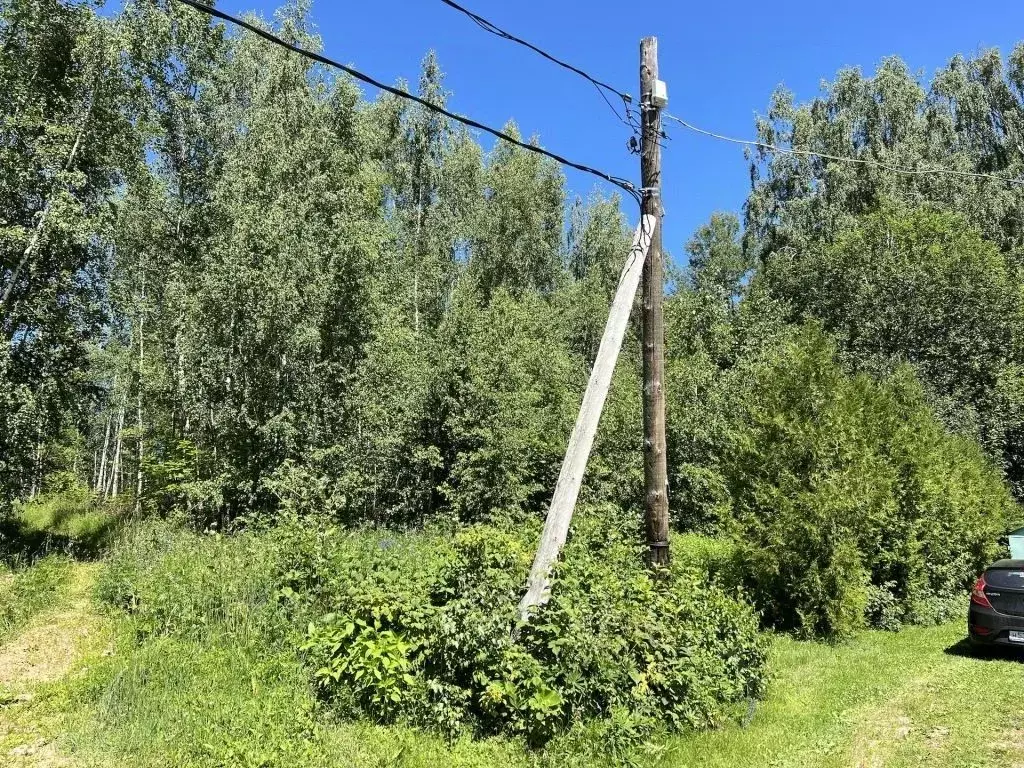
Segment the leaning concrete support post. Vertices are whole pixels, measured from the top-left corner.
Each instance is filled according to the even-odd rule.
[[[525,621],[532,610],[546,601],[550,571],[565,542],[591,450],[616,363],[623,341],[657,220],[655,216],[645,215],[641,219],[623,269],[599,349],[577,419],[569,441],[540,542],[530,574],[527,591],[519,605],[520,616]]]

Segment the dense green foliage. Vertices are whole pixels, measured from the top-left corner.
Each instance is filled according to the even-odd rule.
[[[1024,472],[1021,456],[1022,431],[1022,268],[1021,186],[954,175],[896,173],[878,165],[841,163],[822,158],[760,153],[752,165],[754,185],[746,206],[745,250],[767,268],[774,295],[791,304],[798,315],[816,317],[837,334],[850,366],[877,373],[903,361],[914,365],[939,415],[950,429],[978,438],[1002,467],[1020,499]],[[1018,45],[1005,61],[996,49],[983,52],[973,59],[957,56],[926,85],[899,58],[886,59],[871,78],[854,69],[842,70],[817,100],[798,106],[784,89],[776,92],[767,117],[759,122],[760,136],[768,142],[923,170],[939,167],[1019,179],[1024,168],[1024,147],[1018,138],[1024,118],[1024,45]]]
[[[705,727],[720,723],[727,704],[760,694],[764,659],[752,613],[716,587],[706,584],[704,571],[681,567],[655,585],[643,571],[639,540],[633,525],[619,534],[607,515],[586,516],[580,523],[559,575],[560,590],[529,624],[517,627],[515,602],[531,558],[533,538],[476,526],[450,540],[419,541],[411,552],[399,542],[369,540],[359,561],[353,562],[347,547],[321,539],[316,562],[297,571],[294,593],[313,597],[314,607],[331,612],[310,627],[307,645],[322,665],[318,675],[327,691],[343,691],[347,703],[378,719],[403,718],[444,730],[520,734],[539,742],[574,722],[623,716],[635,729]]]
[[[952,430],[975,439],[1002,465],[1008,478],[1016,484],[1021,471],[1020,438],[1024,425],[1020,396],[1024,389],[1024,296],[1021,270],[1014,256],[1003,253],[958,214],[939,210],[890,208],[863,217],[832,240],[794,254],[779,254],[769,264],[763,276],[774,295],[785,297],[795,318],[817,318],[836,338],[848,367],[884,377],[903,365],[911,365],[938,416]]]
[[[60,461],[50,443],[88,418],[91,386],[86,370],[91,347],[104,321],[104,278],[111,264],[105,242],[111,226],[111,204],[131,162],[133,105],[119,65],[119,43],[109,24],[98,18],[89,4],[5,1],[0,6],[0,268],[0,511],[16,496],[36,493],[46,473]]]
[[[256,662],[295,676],[297,658],[333,712],[459,734],[510,734],[537,744],[588,727],[630,745],[653,729],[716,726],[740,700],[761,695],[765,662],[755,620],[813,637],[839,638],[866,624],[890,628],[944,617],[1020,513],[1011,494],[1024,495],[1024,304],[1020,186],[762,151],[755,159],[745,218],[716,213],[687,243],[688,263],[675,265],[666,306],[669,474],[676,561],[660,581],[640,567],[642,454],[638,331],[630,328],[585,479],[581,508],[547,605],[523,627],[514,612],[629,241],[628,218],[617,199],[570,200],[558,165],[505,143],[487,147],[434,112],[389,96],[367,101],[352,81],[168,0],[131,0],[116,14],[73,0],[0,0],[0,535],[0,551],[28,550],[32,514],[58,530],[63,517],[103,497],[143,518],[171,518],[192,531],[161,524],[132,529],[103,577],[102,595],[129,612],[143,642],[245,649]],[[766,141],[925,169],[938,166],[1013,176],[1024,168],[1024,47],[1003,62],[997,52],[953,60],[926,89],[895,59],[870,77],[846,70],[809,106],[778,93],[760,130]],[[292,0],[264,25],[310,49],[319,46],[307,0]],[[439,63],[428,53],[415,92],[436,105],[448,100]],[[62,538],[101,541],[114,519],[104,512]]]
[[[344,714],[364,714],[379,722],[401,722],[447,733],[506,734],[541,743],[573,727],[601,721],[607,737],[625,749],[656,730],[715,726],[732,715],[731,705],[763,693],[765,650],[753,611],[707,577],[706,555],[695,546],[693,558],[682,558],[663,582],[653,583],[643,569],[636,526],[615,524],[609,510],[585,513],[560,572],[560,591],[527,626],[517,626],[516,599],[530,562],[534,529],[514,534],[479,524],[454,535],[440,528],[410,535],[355,532],[311,520],[295,521],[261,534],[199,536],[159,525],[130,530],[115,551],[99,582],[101,597],[128,610],[140,635],[213,643],[228,640],[251,650],[285,651],[300,642],[312,677],[335,709]]]
[[[866,623],[893,628],[905,622],[933,621],[949,614],[968,581],[999,551],[999,540],[1019,513],[996,466],[972,438],[950,434],[939,421],[911,365],[892,361],[873,375],[849,372],[835,340],[814,323],[802,326],[786,321],[788,306],[771,296],[761,274],[749,285],[740,284],[734,260],[739,251],[735,227],[720,219],[694,241],[693,249],[713,257],[694,260],[689,288],[672,299],[670,317],[690,343],[672,350],[669,371],[679,385],[670,391],[670,455],[676,490],[674,512],[681,526],[735,538],[749,591],[768,623],[814,636],[841,637]],[[729,275],[734,287],[722,287],[721,275]]]
[[[499,143],[490,153],[437,114],[390,97],[367,103],[350,81],[164,0],[131,1],[117,18],[96,15],[88,3],[10,0],[3,7],[5,98],[14,99],[5,119],[6,195],[36,208],[4,203],[4,225],[14,238],[4,264],[7,393],[4,498],[33,496],[55,469],[87,479],[102,496],[133,494],[139,511],[184,509],[198,525],[224,524],[241,513],[269,513],[282,504],[327,509],[346,521],[409,522],[446,510],[465,520],[506,518],[543,509],[601,331],[627,237],[617,200],[576,201],[566,213],[564,183],[555,165]],[[709,385],[745,353],[769,349],[791,324],[815,318],[837,338],[843,367],[881,377],[910,362],[945,425],[978,440],[1016,483],[1021,426],[1021,292],[1012,226],[1016,192],[1001,185],[998,207],[987,182],[977,191],[924,176],[890,178],[877,168],[765,155],[759,159],[742,242],[737,219],[717,214],[690,244],[690,267],[669,303],[670,394]],[[927,95],[898,62],[887,62],[873,80],[845,71],[815,108],[795,107],[780,94],[763,128],[774,139],[841,152],[845,135],[859,154],[898,159],[1012,171],[1015,150],[960,107],[982,88],[1009,126],[1015,118],[1018,53],[1004,76],[997,54],[953,62]],[[631,506],[639,500],[638,371],[635,338],[629,338],[593,458],[584,496]],[[671,418],[676,434],[705,429],[703,446],[679,444],[672,472],[682,520],[728,515],[732,497],[713,479],[714,433],[735,416],[717,403],[677,397]],[[304,45],[317,47],[305,3],[292,3],[276,15],[275,28]],[[416,91],[440,105],[448,99],[438,62],[428,54]],[[64,41],[43,80],[26,81],[26,62],[53,48],[41,35],[44,28]],[[60,162],[84,165],[70,188],[50,171],[17,171],[18,163]],[[58,333],[37,285],[46,283],[73,310]],[[46,248],[79,261],[59,268],[76,282],[61,288],[42,269]],[[49,197],[18,180],[50,175],[57,184]],[[61,245],[65,230],[88,234],[78,251]],[[70,146],[33,147],[49,131]],[[814,178],[842,191],[823,198]],[[65,212],[58,196],[72,195],[78,206]]]
[[[786,343],[769,359],[743,368],[748,390],[738,403],[740,422],[722,462],[722,475],[734,501],[734,514],[725,525],[739,532],[751,591],[769,621],[781,627],[795,627],[807,636],[842,636],[861,626],[865,618],[880,626],[893,627],[904,621],[932,621],[960,613],[963,586],[998,553],[998,540],[1009,524],[1013,505],[998,474],[974,442],[946,434],[927,407],[918,385],[906,371],[877,383],[864,375],[849,377],[835,364],[832,347],[813,329]]]

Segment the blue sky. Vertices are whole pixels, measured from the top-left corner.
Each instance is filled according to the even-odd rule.
[[[646,4],[645,13],[628,0],[522,0],[513,3],[494,0],[459,0],[484,17],[631,94],[638,92],[639,39],[647,34],[659,37],[661,77],[668,83],[671,112],[718,133],[752,138],[755,114],[766,110],[772,90],[782,83],[802,101],[815,97],[822,82],[844,66],[858,66],[870,73],[885,56],[898,54],[927,79],[956,52],[970,54],[993,45],[1007,53],[1024,34],[1024,4],[1012,2],[986,5],[984,12],[951,0],[863,0],[857,3],[797,2],[764,4],[744,1],[688,3],[658,0]],[[403,77],[415,83],[422,56],[431,47],[437,52],[456,111],[497,127],[514,118],[525,135],[538,134],[545,147],[570,158],[637,181],[640,164],[626,149],[628,130],[618,122],[590,84],[573,74],[557,68],[527,50],[486,33],[438,0],[373,0],[365,2],[313,1],[312,17],[322,35],[326,54],[389,83]],[[740,210],[750,185],[742,148],[693,134],[666,123],[673,139],[664,151],[665,247],[679,257],[690,234],[716,210]],[[234,13],[251,9],[269,17],[280,0],[217,0],[218,8]],[[613,191],[594,178],[569,170],[566,180],[571,193],[586,196],[596,187]],[[627,204],[632,221],[636,215],[632,202]]]

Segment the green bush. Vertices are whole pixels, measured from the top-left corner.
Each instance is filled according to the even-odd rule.
[[[125,532],[109,559],[98,586],[100,597],[131,612],[137,636],[232,644],[264,653],[297,652],[307,663],[317,690],[339,715],[385,723],[400,722],[455,736],[511,735],[539,745],[562,733],[600,723],[610,748],[618,749],[655,730],[714,726],[729,717],[735,703],[762,693],[766,652],[752,609],[721,586],[727,578],[709,575],[710,564],[730,562],[730,547],[714,541],[692,542],[693,557],[680,557],[663,579],[653,580],[643,565],[639,520],[624,525],[620,509],[580,512],[549,602],[524,626],[519,625],[517,608],[540,530],[536,523],[508,529],[483,524],[455,530],[439,525],[415,532],[361,531],[341,528],[319,519],[290,519],[272,530],[223,536],[192,534],[167,523],[150,522]]]
[[[512,733],[538,744],[573,726],[591,721],[626,718],[634,731],[715,726],[727,716],[731,704],[762,693],[765,657],[755,617],[748,607],[712,583],[705,571],[682,559],[663,580],[653,581],[642,565],[639,530],[611,522],[622,513],[588,513],[578,518],[549,602],[524,627],[517,624],[516,608],[533,553],[536,530],[510,532],[481,524],[447,537],[439,531],[393,538],[307,531],[299,548],[305,555],[288,586],[307,613],[325,612],[309,629],[305,647],[323,692],[341,707],[383,721],[402,720],[451,733]]]
[[[865,375],[850,377],[837,364],[831,342],[812,326],[794,338],[732,374],[746,382],[744,394],[737,399],[730,446],[720,466],[733,502],[732,531],[738,542],[752,594],[770,624],[808,636],[843,637],[867,622],[887,627],[946,618],[977,572],[996,556],[1015,506],[998,472],[973,441],[948,434],[934,416],[916,379],[905,369],[879,383]]]
[[[708,578],[730,593],[742,589],[744,576],[743,565],[740,554],[740,548],[735,540],[721,536],[716,537],[695,533],[672,533],[671,538],[671,554],[674,565],[706,574]]]

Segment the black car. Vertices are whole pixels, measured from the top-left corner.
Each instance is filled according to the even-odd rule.
[[[968,630],[971,641],[978,644],[1017,646],[1024,648],[1024,560],[1000,560],[988,568],[977,580],[972,590],[968,620]]]

